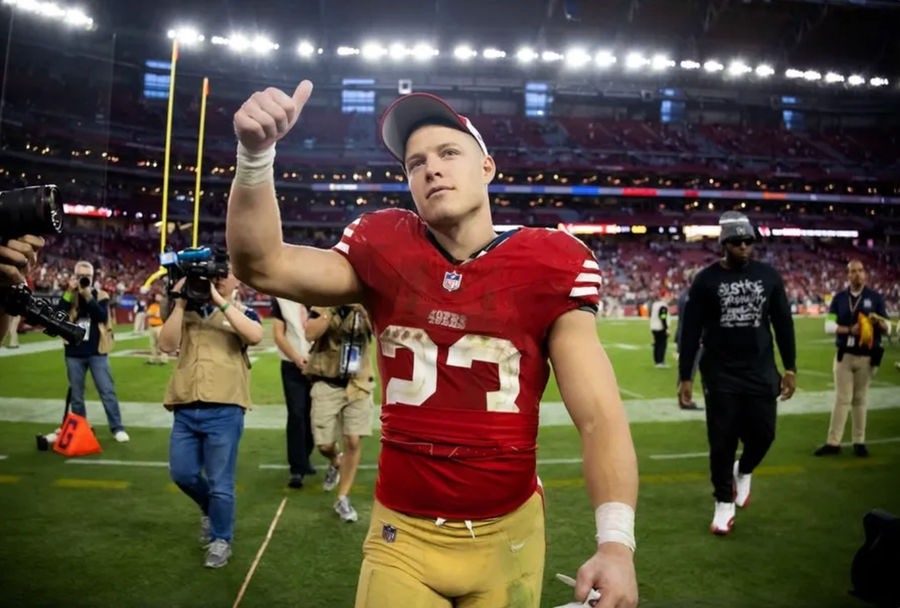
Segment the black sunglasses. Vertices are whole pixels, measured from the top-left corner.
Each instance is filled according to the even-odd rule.
[[[742,244],[749,246],[752,246],[754,243],[754,239],[744,237],[746,238],[729,239],[725,241],[728,244],[736,247]]]

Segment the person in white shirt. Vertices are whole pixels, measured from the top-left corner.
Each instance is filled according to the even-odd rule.
[[[274,339],[282,360],[281,367],[282,380],[288,414],[287,423],[287,450],[290,472],[288,486],[294,488],[302,488],[304,476],[317,473],[309,461],[314,447],[310,417],[310,392],[311,384],[304,371],[309,359],[310,344],[305,335],[305,325],[308,317],[306,307],[301,304],[281,298],[272,298],[272,316],[274,320]]]

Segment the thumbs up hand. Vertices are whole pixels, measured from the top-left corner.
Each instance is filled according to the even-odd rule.
[[[303,80],[297,87],[291,97],[279,89],[270,87],[263,91],[255,92],[234,115],[234,128],[239,141],[249,152],[259,152],[269,148],[282,138],[293,128],[313,90],[313,84],[308,80]]]

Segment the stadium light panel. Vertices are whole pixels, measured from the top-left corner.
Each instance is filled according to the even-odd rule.
[[[459,60],[463,61],[467,61],[475,57],[477,57],[478,53],[468,45],[458,45],[454,50],[454,57]]]
[[[67,25],[74,27],[82,27],[86,29],[91,29],[93,26],[93,19],[84,13],[81,9],[74,8],[66,10],[65,14],[62,18],[62,21]],[[203,36],[201,34],[198,41],[203,42]]]
[[[680,63],[680,68],[688,70],[694,70],[698,69],[702,67],[700,63],[696,61],[692,60],[682,60]]]
[[[725,66],[721,63],[716,60],[707,60],[703,65],[704,71],[711,73],[717,72],[723,70]]]
[[[785,77],[789,79],[794,79],[801,78],[805,75],[803,71],[792,68],[788,68],[785,72]]]
[[[439,51],[427,43],[418,43],[411,49],[411,54],[414,59],[418,61],[426,61],[438,55]]]
[[[491,47],[484,50],[482,54],[483,58],[490,60],[502,59],[506,57],[506,52],[502,50]]]
[[[851,86],[859,86],[865,83],[865,78],[859,75],[853,74],[847,79],[847,83]]]
[[[564,58],[562,54],[552,51],[543,51],[541,54],[542,61],[549,63],[559,61]]]
[[[517,60],[521,63],[525,64],[530,63],[536,59],[538,55],[534,50],[528,47],[522,47],[517,51],[516,56]]]
[[[403,44],[399,42],[394,42],[389,47],[389,55],[393,60],[398,61],[404,59],[411,51]]]
[[[874,87],[878,87],[887,86],[889,83],[888,79],[881,77],[874,77],[870,79],[869,84]]]
[[[666,56],[662,54],[657,54],[653,56],[650,62],[651,68],[654,71],[662,71],[670,68],[675,66],[675,62]]]
[[[575,69],[581,68],[591,61],[591,56],[582,48],[574,48],[568,50],[565,55],[565,63],[567,67]]]
[[[808,81],[816,81],[821,79],[822,75],[818,72],[814,70],[808,70],[803,73],[803,78]]]
[[[238,53],[242,53],[249,49],[251,45],[251,41],[245,36],[239,33],[233,33],[228,36],[228,40],[227,44],[230,49]]]
[[[728,74],[733,77],[739,77],[744,75],[752,71],[752,68],[742,61],[740,60],[733,60],[729,65],[728,70]]]
[[[605,50],[601,50],[596,53],[595,58],[595,62],[599,68],[608,68],[614,65],[618,61],[615,55],[609,51]]]
[[[358,55],[361,51],[358,49],[353,47],[343,46],[339,46],[336,51],[337,55],[342,56],[347,56]]]
[[[629,52],[625,59],[625,66],[626,70],[636,70],[644,67],[650,63],[649,59],[639,52]]]
[[[177,40],[181,44],[187,46],[195,45],[203,42],[205,38],[196,28],[189,26],[183,26],[169,30],[167,34],[169,39]]]
[[[215,45],[227,45],[230,43],[229,42],[228,38],[223,37],[219,36],[213,36],[211,39],[211,43]]]
[[[767,78],[773,75],[775,71],[772,67],[766,64],[761,64],[756,67],[755,72],[758,77],[763,78]]]
[[[845,81],[845,77],[843,75],[833,72],[826,73],[824,78],[825,82],[830,84],[833,83],[840,83]]]
[[[315,52],[315,47],[308,41],[303,40],[299,42],[297,46],[297,51],[298,55],[304,58],[308,58],[312,56]]]
[[[87,15],[79,8],[65,8],[60,6],[54,2],[48,2],[37,0],[3,0],[3,5],[8,5],[22,11],[31,13],[41,17],[61,21],[63,24],[74,27],[80,27],[84,29],[92,29],[94,25],[93,19]]]
[[[361,46],[361,55],[365,60],[372,61],[378,61],[388,53],[387,49],[377,42],[367,42]]]

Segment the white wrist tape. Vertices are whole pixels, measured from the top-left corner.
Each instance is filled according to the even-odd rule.
[[[273,180],[273,171],[275,155],[275,145],[265,150],[254,152],[248,150],[238,141],[236,167],[235,171],[234,182],[243,186],[256,186]]]
[[[607,502],[597,507],[595,511],[595,517],[597,533],[596,538],[598,544],[609,542],[616,542],[624,545],[634,551],[636,547],[634,532],[635,513],[633,508],[625,503],[617,502]]]

